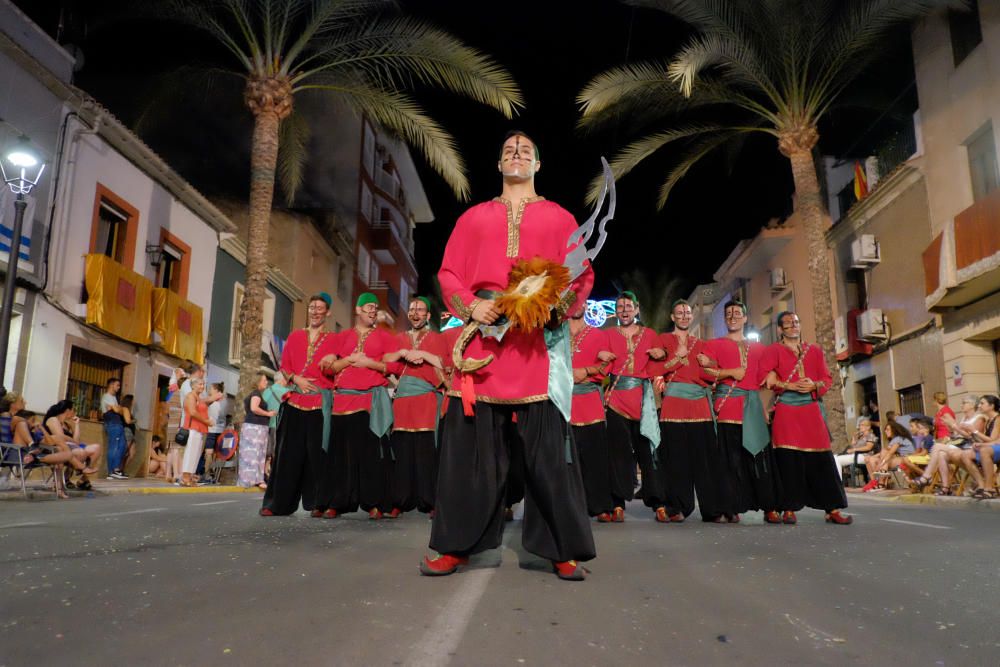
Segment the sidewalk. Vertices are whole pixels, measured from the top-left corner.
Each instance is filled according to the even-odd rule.
[[[175,494],[264,493],[260,489],[226,485],[210,485],[194,487],[175,486],[162,480],[147,478],[135,478],[127,480],[92,479],[93,489],[88,491],[68,490],[69,495],[74,498],[135,494]],[[28,478],[28,498],[32,500],[54,499],[56,495],[49,489],[42,488],[42,479],[35,475]],[[19,481],[11,478],[9,486],[0,490],[0,500],[23,500]]]
[[[955,508],[960,507],[1000,511],[1000,499],[988,500],[980,500],[965,496],[936,496],[932,494],[918,494],[912,493],[908,490],[884,490],[861,493],[859,489],[846,488],[849,503],[852,498],[860,498],[871,499],[876,501],[926,505]]]

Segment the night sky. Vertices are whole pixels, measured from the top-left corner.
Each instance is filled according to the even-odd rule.
[[[514,120],[454,96],[422,90],[415,95],[456,138],[466,160],[474,202],[498,195],[501,184],[495,168],[499,143],[507,129],[518,128],[533,136],[542,151],[542,169],[536,180],[538,193],[565,206],[582,221],[590,214],[583,200],[588,182],[598,172],[600,155],[609,157],[636,133],[628,124],[587,136],[576,130],[576,94],[595,74],[620,63],[667,58],[691,35],[684,25],[656,11],[632,8],[613,0],[541,0],[530,5],[460,0],[402,0],[403,9],[431,21],[491,55],[509,69],[521,86],[527,106]],[[770,218],[787,216],[791,209],[792,181],[787,161],[777,151],[774,140],[763,135],[750,139],[734,162],[712,157],[691,171],[676,189],[663,212],[655,209],[658,187],[672,161],[667,148],[618,183],[618,211],[598,263],[595,296],[613,296],[620,276],[636,267],[653,276],[682,278],[677,297],[706,281],[741,239],[752,237]],[[124,5],[121,1],[15,0],[18,5],[54,36],[63,13],[62,41],[81,45],[85,59],[75,81],[127,123],[136,123],[142,103],[160,87],[158,75],[192,63],[210,61],[222,54],[172,27],[148,22],[128,27],[102,27],[103,20]],[[147,117],[142,137],[198,188],[209,195],[247,196],[250,119],[237,94],[223,105],[215,94],[207,104],[185,100],[182,114],[168,110],[168,104],[154,106],[168,112]],[[907,32],[901,29],[892,41],[892,50],[864,73],[845,100],[849,105],[829,115],[821,127],[823,153],[864,156],[893,118],[916,108],[915,93],[899,95],[913,80]],[[421,291],[429,292],[448,235],[456,219],[469,204],[456,201],[444,182],[415,154],[436,220],[417,227],[416,252]]]

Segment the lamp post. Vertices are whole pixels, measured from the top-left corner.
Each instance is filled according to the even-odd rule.
[[[15,213],[3,294],[2,309],[0,313],[0,385],[4,382],[12,316],[24,213],[27,206],[26,197],[39,181],[45,166],[30,149],[26,137],[21,137],[17,143],[0,161],[0,170],[5,182],[16,196],[15,203]]]

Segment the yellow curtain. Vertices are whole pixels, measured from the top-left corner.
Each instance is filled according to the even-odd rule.
[[[180,297],[177,293],[165,288],[153,288],[152,293],[152,321],[153,329],[161,338],[160,344],[165,351],[175,356],[200,364],[204,363],[203,316],[200,307]]]
[[[87,254],[85,261],[85,284],[88,296],[86,322],[131,342],[145,345],[150,343],[151,324],[150,320],[153,286],[151,281],[102,254]]]

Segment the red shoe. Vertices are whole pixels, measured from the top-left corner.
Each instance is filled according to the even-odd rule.
[[[596,519],[598,522],[605,523],[612,522],[613,520],[611,514],[607,512],[604,512],[597,515]]]
[[[853,523],[853,516],[844,514],[839,510],[834,510],[834,511],[827,513],[825,518],[826,522],[841,525],[849,525]]]
[[[878,486],[878,479],[873,477],[861,490],[863,492],[868,492],[874,489]]]
[[[461,557],[448,554],[444,554],[432,559],[425,556],[421,562],[419,568],[421,574],[427,576],[444,576],[452,574],[461,566],[467,565],[469,561],[469,557]]]
[[[322,518],[324,514],[324,511],[319,509],[314,509],[310,511],[310,517],[313,518]]]
[[[275,516],[275,514],[270,509],[266,508],[261,508],[259,512],[259,515],[263,517],[268,517]]]
[[[380,509],[376,508],[372,508],[369,512],[369,520],[378,520],[383,518],[383,514]]]
[[[765,521],[770,524],[781,524],[782,520],[780,514],[776,511],[768,511],[765,515]]]
[[[339,514],[337,510],[332,508],[330,508],[321,513],[323,518],[330,519],[338,518]]]
[[[666,509],[663,507],[658,507],[655,511],[655,521],[662,523],[667,523],[670,521],[667,515]]]
[[[587,571],[582,565],[573,560],[563,562],[557,562],[553,561],[553,568],[558,577],[563,580],[574,581],[581,581],[585,579]]]
[[[791,511],[785,511],[782,516],[782,523],[789,525],[793,525],[797,523],[797,519],[795,513]]]
[[[612,522],[624,522],[625,520],[624,509],[621,507],[614,507],[612,515]]]
[[[504,512],[504,522],[512,522],[514,519],[514,513],[512,507],[507,507]]]
[[[402,515],[402,511],[398,508],[393,508],[389,513],[384,516],[390,519],[395,519]]]
[[[669,519],[671,523],[681,523],[685,521],[685,516],[681,513],[675,513],[669,515]]]

